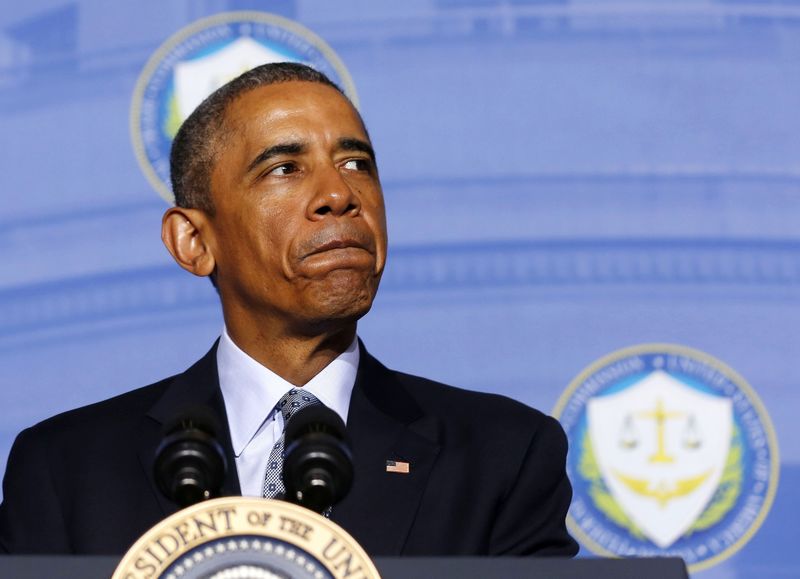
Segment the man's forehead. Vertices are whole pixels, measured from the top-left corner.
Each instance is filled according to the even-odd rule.
[[[322,83],[303,81],[288,81],[255,87],[241,94],[226,108],[225,119],[233,124],[248,124],[258,118],[276,120],[309,117],[314,121],[316,116],[322,118],[333,112],[340,123],[344,124],[351,118],[361,130],[366,131],[359,114],[347,98],[335,88]]]

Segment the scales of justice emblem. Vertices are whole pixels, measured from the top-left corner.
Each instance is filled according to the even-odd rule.
[[[753,388],[729,366],[703,352],[676,344],[643,344],[616,351],[590,365],[573,380],[552,413],[563,425],[570,444],[566,467],[573,486],[573,500],[566,523],[581,545],[602,556],[678,556],[684,559],[692,573],[714,565],[738,552],[755,534],[766,517],[776,494],[780,467],[776,435],[767,412]]]
[[[729,451],[733,425],[731,399],[712,396],[689,388],[663,371],[655,371],[633,386],[619,393],[593,399],[588,404],[588,428],[598,466],[603,477],[620,506],[643,533],[662,549],[668,547],[687,531],[702,511],[719,485]],[[616,432],[616,436],[605,435]]]

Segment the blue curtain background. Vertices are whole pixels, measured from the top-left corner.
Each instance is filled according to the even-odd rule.
[[[0,469],[18,431],[56,412],[95,401],[181,371],[209,349],[222,325],[212,286],[179,270],[160,243],[160,217],[166,205],[146,182],[131,147],[128,117],[134,85],[147,59],[168,36],[196,19],[224,11],[260,8],[298,21],[325,39],[341,57],[353,77],[378,156],[389,216],[390,260],[376,306],[359,327],[368,349],[392,367],[472,389],[502,392],[549,412],[570,381],[589,364],[616,349],[645,342],[671,342],[700,349],[730,364],[755,388],[773,419],[781,449],[781,480],[775,505],[760,531],[738,555],[699,575],[702,579],[800,576],[793,538],[800,515],[800,339],[800,2],[796,1],[414,0],[399,2],[292,0],[265,2],[237,0],[30,0],[6,4],[0,14],[0,251],[3,261],[0,289]]]

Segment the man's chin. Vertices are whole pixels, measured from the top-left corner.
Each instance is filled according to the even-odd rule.
[[[355,322],[370,311],[377,289],[378,280],[374,278],[365,279],[358,276],[334,276],[339,279],[332,279],[329,275],[326,283],[315,284],[312,294],[307,302],[306,315],[322,324],[347,324]]]

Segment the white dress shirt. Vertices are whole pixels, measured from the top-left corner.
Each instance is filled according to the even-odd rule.
[[[263,485],[270,451],[283,432],[284,424],[282,413],[275,411],[275,407],[282,396],[291,389],[296,387],[256,361],[238,347],[223,328],[217,352],[217,360],[220,385],[225,404],[238,476],[243,496],[262,496]],[[350,400],[359,362],[359,351],[357,337],[348,348],[302,387],[316,396],[322,404],[335,411],[346,424]]]

